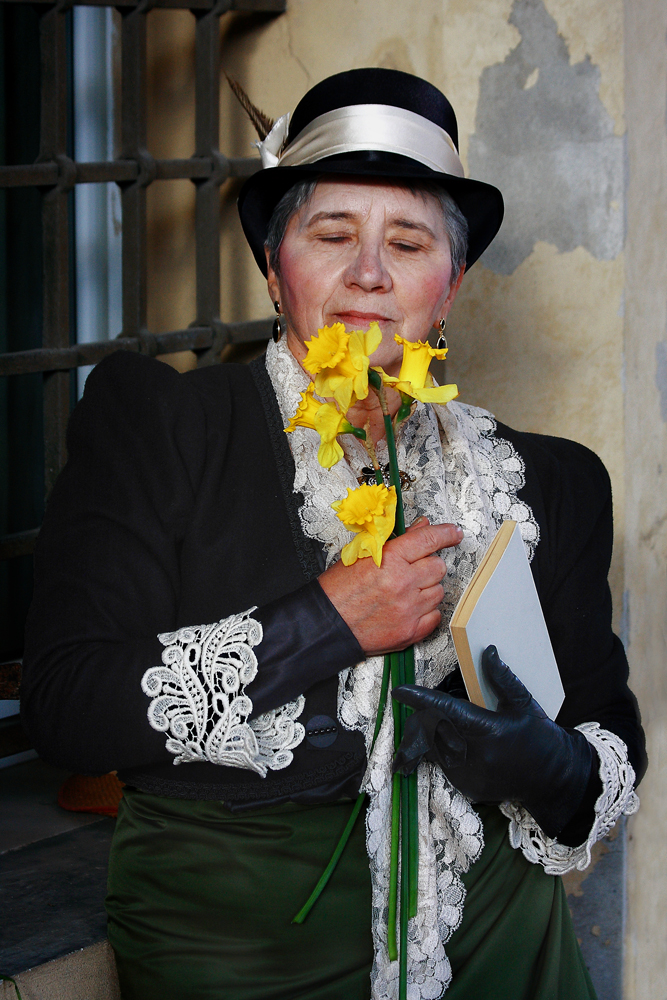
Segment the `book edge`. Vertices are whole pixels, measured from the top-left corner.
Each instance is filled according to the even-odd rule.
[[[480,564],[465,590],[453,613],[449,629],[466,627],[478,600],[480,591],[484,589],[488,580],[496,568],[510,541],[518,522],[508,519],[501,525],[489,546]],[[511,529],[505,527],[511,525]]]
[[[456,651],[459,664],[468,695],[471,703],[483,708],[487,707],[484,700],[476,669],[474,664],[465,625],[450,625],[450,630]]]

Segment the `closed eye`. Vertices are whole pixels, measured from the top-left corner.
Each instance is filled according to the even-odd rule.
[[[425,249],[423,246],[416,244],[399,241],[392,241],[392,247],[402,252],[409,253],[415,253]]]

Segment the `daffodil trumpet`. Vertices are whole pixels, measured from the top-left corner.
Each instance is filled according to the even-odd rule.
[[[364,441],[366,440],[366,431],[351,424],[333,403],[316,398],[314,394],[314,385],[311,384],[308,389],[300,394],[300,401],[296,412],[285,429],[285,433],[292,433],[298,426],[316,430],[319,434],[321,443],[318,452],[318,461],[324,468],[332,468],[343,456],[343,450],[337,439],[339,435],[349,433]]]
[[[426,342],[410,342],[396,334],[394,340],[403,346],[403,358],[398,377],[390,376],[379,367],[374,370],[380,374],[383,384],[400,392],[404,406],[406,397],[411,400],[416,400],[426,403],[446,404],[458,396],[458,387],[454,384],[436,386],[428,369],[433,358],[444,360],[447,354],[447,348],[433,348]]]
[[[364,484],[355,489],[347,489],[347,497],[331,504],[344,525],[356,535],[342,550],[341,559],[346,566],[352,565],[357,559],[371,556],[379,569],[381,564],[383,546],[394,530],[397,492],[394,486],[388,487],[377,484]]]
[[[378,322],[372,321],[367,331],[346,331],[343,322],[318,330],[318,336],[306,341],[307,353],[302,363],[304,368],[313,378],[316,393],[322,397],[334,399],[342,413],[346,413],[356,401],[365,399],[368,394],[368,383],[369,357],[381,343],[382,335]]]

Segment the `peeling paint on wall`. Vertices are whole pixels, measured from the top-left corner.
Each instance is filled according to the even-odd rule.
[[[623,243],[623,140],[614,134],[614,122],[599,97],[600,73],[588,58],[571,66],[567,46],[542,0],[516,0],[509,20],[521,34],[521,41],[500,64],[486,68],[482,74],[475,132],[469,143],[470,176],[498,185],[506,199],[506,223],[483,259],[486,266],[498,274],[511,274],[529,256],[538,241],[548,242],[564,253],[582,245],[598,260],[611,260],[621,252]]]
[[[659,341],[656,345],[655,351],[656,357],[656,367],[655,382],[659,395],[661,416],[663,421],[667,423],[667,341]]]
[[[559,34],[564,38],[568,48],[571,63],[579,62],[589,56],[592,63],[600,68],[600,98],[615,122],[615,134],[621,136],[625,133],[624,109],[623,24],[624,9],[622,0],[607,0],[603,3],[592,3],[588,0],[582,3],[571,0],[544,0],[547,10],[557,23]]]

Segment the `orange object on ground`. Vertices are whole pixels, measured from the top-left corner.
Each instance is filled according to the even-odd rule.
[[[84,812],[116,816],[122,795],[123,781],[122,783],[113,772],[102,776],[93,776],[73,775],[66,779],[59,789],[58,796],[58,802],[59,806],[69,811]]]

